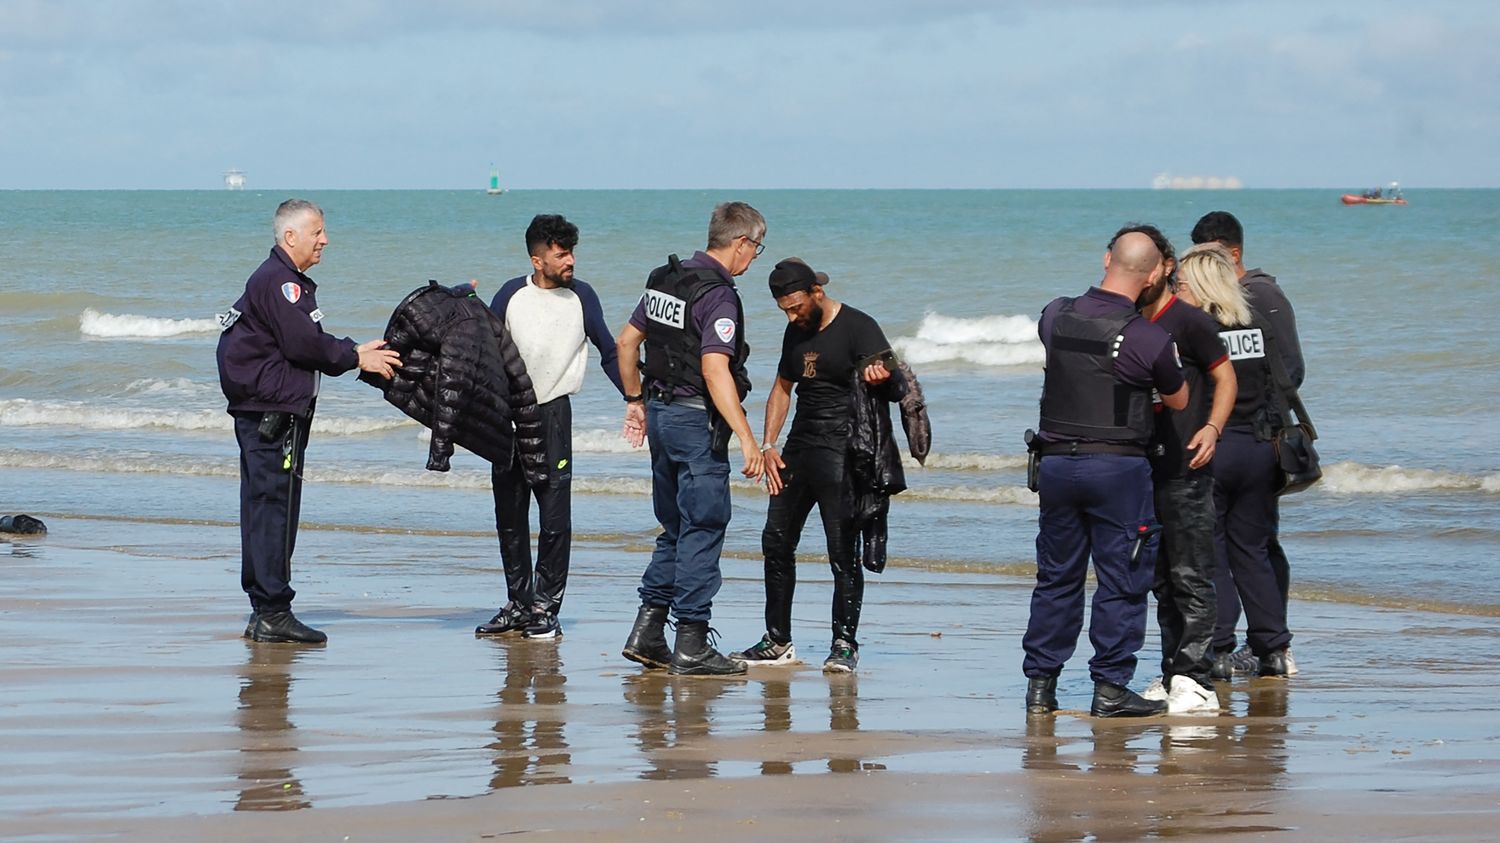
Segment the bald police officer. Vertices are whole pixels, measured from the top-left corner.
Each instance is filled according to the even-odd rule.
[[[1055,299],[1042,312],[1038,333],[1047,351],[1039,436],[1033,446],[1040,451],[1037,580],[1023,644],[1028,714],[1055,712],[1057,676],[1074,651],[1083,623],[1084,591],[1089,559],[1093,559],[1097,582],[1090,625],[1094,654],[1089,666],[1094,685],[1091,713],[1097,717],[1142,716],[1164,713],[1166,702],[1146,700],[1128,689],[1145,634],[1147,597],[1152,582],[1156,549],[1152,481],[1145,450],[1154,430],[1152,403],[1154,389],[1168,408],[1179,411],[1187,405],[1188,389],[1169,334],[1138,315],[1136,300],[1163,276],[1163,257],[1149,235],[1130,231],[1116,239],[1103,258],[1104,279],[1080,297]]]

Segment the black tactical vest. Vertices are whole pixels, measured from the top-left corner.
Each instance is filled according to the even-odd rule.
[[[720,286],[735,287],[713,268],[685,268],[675,255],[670,255],[667,264],[654,270],[648,278],[644,298],[647,321],[643,370],[647,378],[664,386],[668,392],[679,386],[690,387],[706,398],[709,392],[701,370],[702,339],[692,318],[693,307],[706,292]],[[736,289],[736,349],[730,367],[741,401],[750,392],[750,384],[745,366],[749,351],[744,329],[743,308]]]
[[[1075,311],[1075,299],[1062,299],[1052,322],[1052,334],[1047,345],[1046,369],[1041,406],[1040,430],[1064,438],[1145,446],[1153,434],[1152,389],[1122,382],[1115,374],[1114,365],[1127,323],[1141,317],[1131,310],[1116,315],[1084,318]]]
[[[1223,328],[1219,334],[1233,366],[1238,386],[1235,403],[1226,426],[1254,429],[1262,440],[1269,438],[1270,429],[1267,410],[1272,381],[1267,355],[1274,341],[1270,334],[1269,323],[1253,307],[1251,325],[1247,327]]]

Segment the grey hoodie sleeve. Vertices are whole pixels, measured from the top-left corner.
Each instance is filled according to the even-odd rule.
[[[1252,269],[1242,279],[1250,305],[1264,315],[1268,321],[1288,374],[1295,386],[1300,389],[1304,380],[1305,366],[1293,307],[1273,277]]]

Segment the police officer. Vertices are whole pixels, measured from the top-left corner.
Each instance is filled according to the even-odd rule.
[[[1046,370],[1041,402],[1039,492],[1040,507],[1036,582],[1023,646],[1027,712],[1041,714],[1057,710],[1056,677],[1074,650],[1083,624],[1084,587],[1091,554],[1097,579],[1089,635],[1095,651],[1089,667],[1094,686],[1091,714],[1102,717],[1154,715],[1166,710],[1166,702],[1146,700],[1128,689],[1145,632],[1146,599],[1152,580],[1156,548],[1152,488],[1145,448],[1153,433],[1152,390],[1170,410],[1184,409],[1189,393],[1169,335],[1136,313],[1136,300],[1164,273],[1163,257],[1148,235],[1137,231],[1121,235],[1105,254],[1103,280],[1081,297],[1055,299],[1042,313],[1038,333],[1046,349]]]
[[[303,460],[322,373],[335,376],[355,368],[389,378],[401,360],[381,339],[360,344],[326,333],[321,325],[324,315],[315,302],[316,285],[304,272],[319,261],[328,242],[322,209],[307,200],[289,199],[279,206],[272,220],[276,243],[266,261],[248,278],[243,295],[220,319],[222,331],[217,350],[218,370],[240,450],[240,509],[242,552],[242,584],[253,609],[244,636],[260,642],[323,643],[327,635],[300,622],[291,612],[290,560],[294,547],[299,514]]]
[[[762,476],[763,459],[741,404],[750,387],[744,364],[748,355],[742,305],[734,282],[762,251],[766,225],[761,214],[745,202],[728,202],[715,207],[710,220],[707,248],[684,262],[673,256],[649,275],[643,297],[617,340],[619,372],[626,392],[625,435],[635,446],[648,439],[653,471],[653,506],[662,529],[639,589],[642,605],[622,653],[630,660],[679,675],[729,675],[745,673],[745,664],[722,656],[708,641],[712,599],[721,585],[720,555],[730,514],[728,432],[737,435],[744,459],[743,475],[756,480]],[[669,609],[677,621],[675,649],[667,649],[663,629]],[[646,345],[642,390],[640,348]]]
[[[1288,642],[1258,654],[1248,640],[1243,648],[1235,650],[1235,631],[1243,602],[1241,590],[1255,591],[1252,600],[1263,603],[1279,598],[1283,623],[1287,612],[1290,573],[1289,561],[1279,540],[1279,499],[1273,490],[1246,495],[1245,500],[1261,513],[1241,522],[1236,540],[1252,545],[1265,544],[1265,555],[1275,580],[1275,593],[1260,593],[1257,585],[1235,582],[1235,588],[1224,587],[1231,581],[1228,573],[1221,571],[1218,592],[1218,618],[1215,636],[1215,677],[1229,679],[1233,674],[1244,673],[1277,676],[1295,675],[1298,671]],[[1242,223],[1228,211],[1211,211],[1199,219],[1190,234],[1194,244],[1217,243],[1226,250],[1248,303],[1274,345],[1292,386],[1300,390],[1306,369],[1293,306],[1275,277],[1260,269],[1244,267],[1244,235]],[[1266,445],[1283,422],[1276,410],[1277,402],[1267,401],[1253,432],[1253,441]],[[1231,446],[1238,460],[1244,443],[1245,418],[1232,419],[1236,440]],[[1266,367],[1235,358],[1235,371]],[[1241,393],[1260,387],[1249,381],[1241,389]],[[1219,518],[1223,522],[1225,509],[1221,505]],[[1232,359],[1239,349],[1231,349]]]

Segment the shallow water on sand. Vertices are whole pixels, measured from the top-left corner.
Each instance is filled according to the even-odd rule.
[[[1086,718],[1090,690],[1082,655],[1062,675],[1060,716],[1029,723],[1021,711],[1020,645],[1029,589],[988,576],[895,570],[869,583],[860,674],[827,678],[820,673],[829,584],[821,565],[804,565],[796,621],[802,667],[757,669],[740,681],[678,680],[640,671],[617,654],[633,613],[641,554],[581,549],[558,642],[474,639],[471,628],[492,612],[503,585],[488,560],[488,536],[421,537],[442,552],[411,559],[388,534],[309,531],[299,539],[298,614],[331,634],[326,648],[251,644],[239,638],[240,598],[222,588],[237,570],[237,531],[231,527],[61,519],[44,540],[0,542],[0,643],[5,706],[0,712],[0,819],[44,825],[71,817],[153,817],[362,805],[475,796],[524,786],[846,773],[1027,775],[1025,789],[1038,817],[1062,810],[1049,793],[1063,781],[1123,775],[1166,803],[1185,782],[1271,795],[1313,786],[1363,791],[1499,787],[1489,689],[1500,677],[1500,625],[1497,621],[1297,601],[1299,678],[1220,683],[1225,715],[1120,723]],[[758,637],[759,564],[731,559],[714,619],[727,649]],[[1120,818],[1073,806],[1052,819],[1101,831]],[[1148,639],[1136,684],[1154,674]]]

